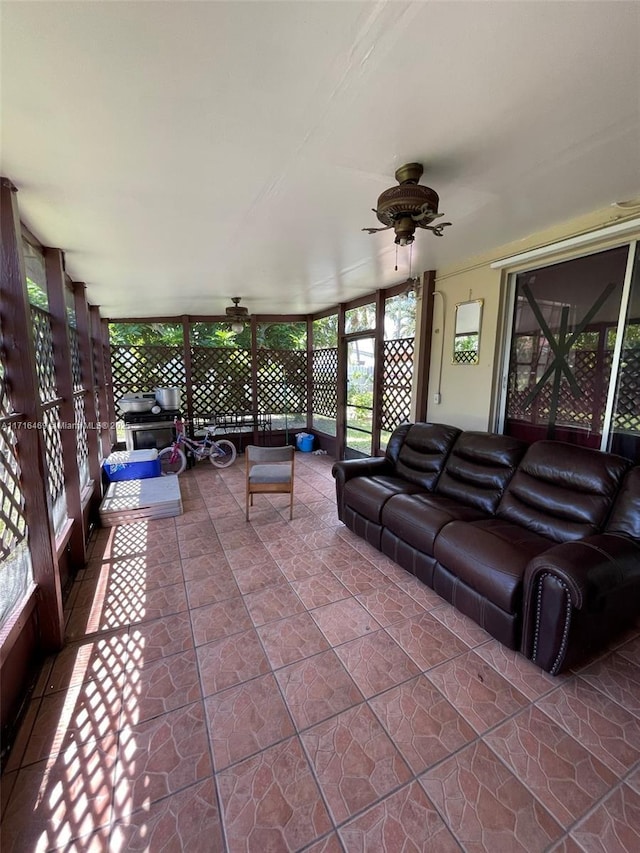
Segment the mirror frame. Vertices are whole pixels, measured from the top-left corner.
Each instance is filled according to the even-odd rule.
[[[452,357],[452,364],[457,365],[467,365],[469,366],[478,365],[480,360],[480,353],[481,331],[484,299],[480,298],[475,300],[469,300],[455,304],[455,314]],[[461,307],[477,305],[477,327],[471,330],[459,331],[459,316]],[[466,354],[473,350],[457,349],[456,345],[458,340],[462,338],[466,338],[477,335],[477,344],[474,358],[470,359]]]

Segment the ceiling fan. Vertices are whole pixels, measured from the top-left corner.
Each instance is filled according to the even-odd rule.
[[[243,331],[245,322],[249,320],[248,308],[238,305],[242,297],[234,297],[230,299],[234,305],[226,307],[225,314],[231,325],[231,331],[235,334],[239,334]]]
[[[417,183],[423,173],[423,166],[419,163],[410,163],[400,167],[394,174],[399,186],[387,189],[378,197],[377,208],[372,210],[385,227],[381,228],[362,228],[371,234],[393,228],[396,234],[395,243],[401,246],[410,245],[414,240],[414,234],[416,227],[431,231],[436,236],[442,236],[444,228],[453,224],[448,221],[432,225],[430,224],[445,214],[438,212],[439,195],[431,188]]]

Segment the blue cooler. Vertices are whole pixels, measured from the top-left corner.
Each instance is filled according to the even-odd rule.
[[[110,454],[103,462],[103,468],[110,482],[152,478],[161,476],[161,466],[156,448],[130,451],[116,451]]]
[[[297,449],[302,452],[310,452],[313,450],[314,436],[310,434],[304,433],[299,433],[296,437],[296,441]]]

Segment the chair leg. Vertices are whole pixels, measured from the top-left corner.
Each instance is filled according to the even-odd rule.
[[[290,496],[290,522],[293,518],[293,491],[291,491]]]
[[[248,523],[249,519],[249,493],[248,488],[246,493],[245,510],[245,514],[246,520]]]

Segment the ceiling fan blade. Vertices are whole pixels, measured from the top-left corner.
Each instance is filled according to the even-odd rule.
[[[363,228],[360,230],[365,231],[366,231],[370,234],[373,234],[381,231],[385,231],[390,229],[394,226],[390,225],[389,226],[378,228]]]

